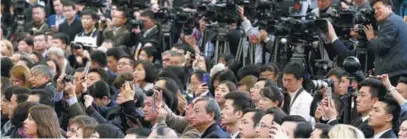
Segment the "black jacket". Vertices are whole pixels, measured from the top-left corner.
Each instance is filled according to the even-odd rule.
[[[230,134],[222,130],[222,128],[220,128],[218,124],[215,123],[213,124],[207,128],[203,134],[202,134],[200,138],[229,138],[231,137]]]
[[[83,31],[82,25],[80,20],[78,19],[74,19],[74,20],[70,25],[66,19],[62,24],[60,24],[58,28],[59,32],[61,32],[67,34],[69,37],[70,42],[74,40],[75,36],[79,33]]]
[[[394,132],[393,130],[390,130],[384,133],[384,134],[379,137],[382,138],[391,138],[394,139],[392,138],[397,139],[398,138]]]
[[[392,13],[386,20],[378,23],[378,33],[377,37],[368,41],[367,46],[370,50],[374,52],[376,56],[375,59],[375,70],[378,75],[386,73],[389,74],[389,77],[392,77],[407,73],[407,55],[404,53],[407,52],[407,25],[401,17],[397,15]]]

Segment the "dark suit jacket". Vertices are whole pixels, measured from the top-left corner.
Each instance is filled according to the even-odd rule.
[[[141,48],[146,44],[148,43],[152,43],[152,44],[156,49],[158,53],[154,56],[157,60],[157,58],[160,59],[161,55],[161,54],[163,51],[163,49],[161,45],[160,33],[158,27],[154,27],[154,28],[145,35],[144,36],[144,31],[138,34],[132,34],[136,39],[137,40],[135,44],[133,44],[136,48],[134,50],[133,55],[138,50],[136,50],[139,43],[141,43],[142,47]]]
[[[115,30],[106,30],[103,32],[103,36],[105,39],[109,39],[115,42],[115,46],[125,45],[125,44],[129,39],[130,32],[124,27],[121,27],[116,33],[115,35],[113,32]]]
[[[384,134],[379,137],[381,138],[392,138],[397,139],[398,138],[394,132],[393,130],[390,130],[384,133]]]
[[[374,131],[368,124],[368,120],[365,121],[361,123],[357,123],[356,120],[357,119],[361,117],[359,117],[357,118],[351,122],[351,125],[356,127],[361,130],[364,134],[366,138],[372,138],[374,135]],[[328,123],[328,124],[332,126],[334,126],[338,124],[339,124],[338,120],[334,120]]]
[[[404,53],[407,52],[407,25],[401,17],[393,13],[388,16],[386,20],[378,23],[378,33],[377,37],[372,39],[368,41],[367,46],[376,55],[375,60],[375,69],[377,75],[386,73],[389,74],[389,77],[392,77],[407,73],[407,55]]]
[[[66,19],[64,22],[60,24],[58,28],[59,32],[61,32],[67,34],[69,36],[69,40],[71,41],[74,40],[74,39],[76,35],[77,34],[83,31],[82,25],[80,20],[75,18],[75,19],[70,25]]]
[[[231,137],[230,134],[222,130],[222,128],[217,124],[215,123],[213,124],[206,129],[205,131],[201,136],[201,138],[229,138]]]
[[[34,26],[34,23],[32,22],[30,23],[25,25],[24,28],[25,32],[30,32],[32,29],[33,28],[35,27],[39,32],[43,32],[43,33],[49,29],[48,23],[47,25],[44,21],[43,25],[39,26]]]

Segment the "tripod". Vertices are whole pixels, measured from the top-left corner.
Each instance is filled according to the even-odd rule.
[[[230,49],[229,42],[227,40],[227,29],[223,27],[219,27],[221,28],[218,28],[218,32],[215,45],[215,52],[214,59],[216,64],[219,59],[219,56],[226,53],[230,53]]]
[[[355,93],[355,91],[352,86],[352,85],[350,85],[348,88],[348,92],[344,98],[347,103],[345,103],[346,106],[344,110],[344,116],[343,123],[346,124],[350,124],[352,120],[352,102],[354,102],[353,96],[358,96]],[[355,77],[348,77],[350,84],[355,80]],[[354,104],[356,104],[355,102]]]

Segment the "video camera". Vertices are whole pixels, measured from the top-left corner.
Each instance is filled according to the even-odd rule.
[[[353,23],[358,25],[358,29],[356,30],[354,30],[358,32],[358,40],[362,41],[364,40],[365,42],[367,38],[366,37],[365,33],[363,29],[365,25],[373,24],[372,25],[376,30],[376,20],[374,16],[374,9],[366,8],[365,9],[361,9],[360,11],[356,13],[353,21],[355,22]]]

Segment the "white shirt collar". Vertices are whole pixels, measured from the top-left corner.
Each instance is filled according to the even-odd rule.
[[[385,133],[391,130],[391,128],[388,129],[383,131],[375,135],[374,135],[373,139],[378,139]]]
[[[233,138],[231,139],[237,139],[235,138],[239,135],[239,131],[235,132],[234,135],[233,133],[231,137]]]
[[[368,121],[369,115],[362,117],[362,122],[365,122],[367,119]]]
[[[145,31],[145,33],[143,35],[144,37],[155,28],[156,28],[156,25],[151,28]]]

